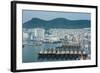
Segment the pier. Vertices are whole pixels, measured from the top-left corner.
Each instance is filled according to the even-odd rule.
[[[73,49],[70,50],[62,48],[57,49],[59,48],[54,49],[56,48],[48,48],[50,49],[45,49],[40,51],[38,54],[38,58],[43,60],[47,59],[48,60],[81,60],[79,59],[85,60],[87,56],[86,52],[81,50],[71,50]]]

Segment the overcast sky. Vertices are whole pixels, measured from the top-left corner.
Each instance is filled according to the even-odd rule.
[[[91,18],[91,17],[90,13],[83,13],[69,12],[62,12],[48,11],[38,11],[34,10],[36,11],[32,10],[23,10],[23,14],[22,12],[23,18],[23,23],[24,23],[32,19],[33,18],[39,18],[45,20],[51,20],[55,18],[64,18],[72,20],[90,20]]]

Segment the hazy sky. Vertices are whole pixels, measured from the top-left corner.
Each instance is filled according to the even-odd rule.
[[[55,18],[64,18],[72,20],[90,20],[91,19],[91,15],[88,13],[83,13],[69,12],[62,12],[48,11],[41,11],[27,10],[23,10],[23,14],[22,12],[23,18],[23,23],[24,23],[32,19],[33,18],[39,18],[45,20],[51,20]]]

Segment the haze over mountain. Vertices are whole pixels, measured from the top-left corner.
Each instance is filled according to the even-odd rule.
[[[46,29],[55,28],[61,28],[72,29],[85,28],[89,28],[91,24],[90,25],[90,20],[71,20],[63,18],[56,18],[52,20],[47,20],[49,21],[37,18],[32,18],[32,19],[24,23],[23,24],[23,28],[28,28],[26,29],[31,28],[42,28]]]

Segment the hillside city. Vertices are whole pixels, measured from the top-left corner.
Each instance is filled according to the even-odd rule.
[[[83,54],[87,54],[87,59],[90,59],[91,49],[90,51],[91,45],[91,34],[90,30],[92,29],[88,28],[76,29],[67,29],[57,28],[53,28],[46,30],[43,28],[35,28],[29,29],[23,28],[23,33],[22,31],[23,37],[23,46],[26,45],[34,46],[38,46],[43,44],[46,43],[53,44],[57,43],[61,43],[58,47],[58,44],[55,48],[62,46],[67,46],[67,48],[69,48],[68,45],[69,46],[74,49],[70,49],[73,51],[75,50],[75,46],[80,48],[77,48],[81,50],[85,53]],[[40,51],[40,55],[41,53],[42,51]],[[45,48],[41,49],[43,50]]]

